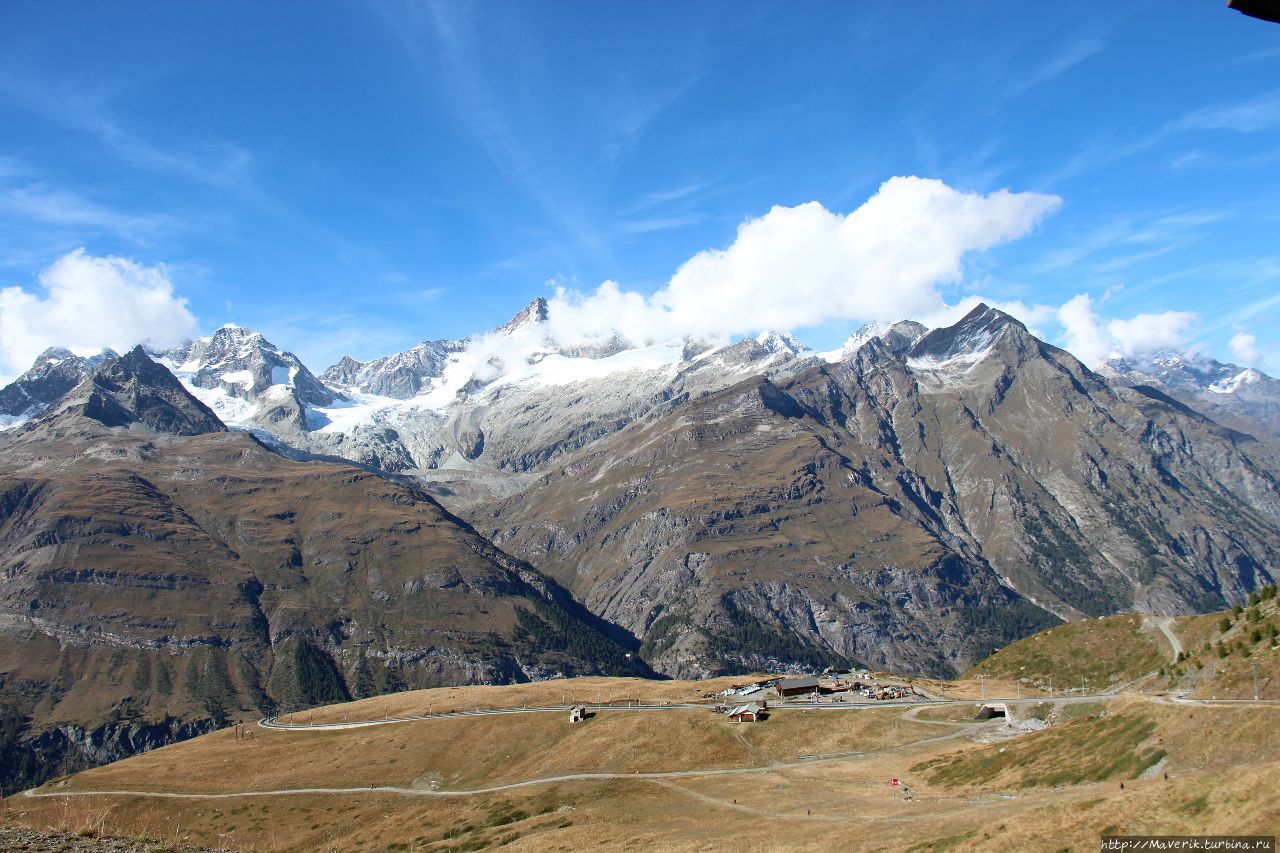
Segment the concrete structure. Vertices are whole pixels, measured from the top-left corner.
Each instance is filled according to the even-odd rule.
[[[1010,716],[1006,703],[986,703],[981,705],[976,715],[975,719],[1009,718]]]
[[[575,705],[570,709],[569,722],[574,723],[580,722],[585,720],[587,716],[586,707],[583,705]]]

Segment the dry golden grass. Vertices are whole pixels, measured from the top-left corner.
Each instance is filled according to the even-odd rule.
[[[1132,613],[1066,624],[1032,636],[1006,646],[964,674],[967,681],[983,675],[1007,689],[1018,679],[1022,679],[1023,688],[1060,691],[1083,686],[1089,690],[1103,690],[1138,678],[1156,670],[1170,658],[1167,640],[1159,632],[1144,627],[1144,618]]]
[[[765,676],[761,675],[724,677],[699,681],[661,681],[631,678],[588,677],[496,686],[465,686],[411,691],[319,708],[282,718],[300,723],[316,723],[415,715],[481,708],[513,708],[536,707],[573,703],[626,705],[638,701],[645,704],[704,702],[706,693],[715,693],[732,685],[741,685]]]
[[[783,709],[761,724],[735,725],[705,710],[609,711],[574,726],[559,712],[429,720],[331,732],[259,732],[245,741],[228,730],[80,774],[42,791],[130,790],[239,792],[283,787],[392,785],[418,789],[422,794],[368,792],[171,799],[119,796],[9,798],[7,820],[24,825],[84,830],[254,850],[477,849],[502,845],[514,850],[637,849],[692,850],[751,849],[1095,849],[1101,832],[1275,832],[1280,823],[1274,799],[1274,775],[1280,768],[1280,746],[1274,737],[1280,708],[1176,706],[1132,695],[1105,704],[1108,716],[1139,716],[1153,725],[1140,746],[1168,752],[1154,779],[1105,780],[1061,787],[1020,787],[1016,772],[956,787],[911,769],[944,756],[985,757],[1002,748],[1035,752],[1036,739],[1069,731],[1067,725],[989,746],[968,738],[1008,731],[1001,722],[957,726],[948,707],[918,713],[935,721],[903,719],[900,707],[838,712]],[[586,679],[506,688],[461,688],[451,692],[455,703],[540,704],[559,690],[629,692],[626,680]],[[585,771],[618,773],[624,778],[555,782],[464,796],[431,796],[431,785],[455,790]],[[654,779],[628,778],[632,771],[749,768],[749,773]],[[648,685],[674,698],[709,690],[708,683]],[[898,800],[885,782],[895,776],[916,788],[915,802]],[[413,705],[425,696],[389,697]],[[354,716],[355,707],[328,709]]]
[[[739,725],[706,710],[677,709],[670,711],[606,711],[580,724],[570,724],[562,713],[517,714],[418,721],[338,731],[294,732],[259,730],[250,739],[238,739],[231,729],[84,772],[71,779],[70,789],[225,792],[287,788],[391,786],[429,789],[433,783],[445,790],[469,789],[576,773],[639,773],[759,766],[809,755],[861,751],[897,745],[936,734],[932,726],[900,720],[898,711],[837,712],[784,709],[773,714],[766,725]]]
[[[1170,682],[1200,698],[1254,698],[1255,680],[1258,696],[1265,699],[1280,699],[1280,641],[1269,637],[1269,626],[1280,628],[1280,607],[1274,598],[1245,609],[1238,614],[1222,612],[1178,619],[1176,629],[1189,657],[1173,672]],[[1224,617],[1231,623],[1227,630],[1221,630]]]

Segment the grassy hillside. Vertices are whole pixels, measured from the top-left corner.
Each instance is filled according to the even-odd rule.
[[[560,712],[425,720],[335,731],[287,732],[251,728],[249,737],[225,730],[47,784],[35,797],[11,797],[0,823],[152,839],[167,849],[185,844],[255,850],[474,850],[500,846],[513,850],[590,849],[738,850],[744,842],[767,849],[1094,849],[1102,833],[1221,832],[1273,834],[1280,824],[1271,781],[1280,770],[1280,745],[1273,737],[1280,706],[1232,706],[1214,710],[1170,704],[1165,697],[1131,695],[1091,702],[1039,698],[1015,705],[1015,717],[1063,720],[1046,730],[1023,735],[1002,721],[972,722],[972,702],[917,710],[884,707],[851,711],[780,710],[762,724],[735,725],[708,710],[608,711],[575,725]],[[721,688],[731,679],[655,684],[626,679],[590,678],[498,687],[436,689],[329,707],[316,712],[354,719],[426,708],[520,707],[559,702],[562,696],[631,698],[675,702]],[[885,785],[898,777],[916,791],[909,803]],[[102,791],[188,793],[168,800]],[[607,778],[549,780],[571,773],[613,774]],[[332,793],[279,791],[315,786],[347,789]],[[689,773],[648,779],[645,772]]]
[[[1164,683],[1199,698],[1241,699],[1254,697],[1255,675],[1258,697],[1266,699],[1280,699],[1280,597],[1275,586],[1269,586],[1251,595],[1248,605],[1221,612],[1178,620],[1176,629],[1184,647],[1184,654],[1178,662],[1163,669]]]
[[[1155,743],[1156,719],[1140,710],[1109,714],[1104,710],[1021,739],[1013,745],[994,744],[921,763],[911,768],[923,774],[930,782],[950,787],[961,786],[1004,784],[1015,787],[1055,786],[1135,778],[1164,759],[1167,753]]]
[[[1170,659],[1171,650],[1165,637],[1140,615],[1123,614],[1115,616],[1081,621],[1060,626],[1008,645],[981,662],[964,674],[963,679],[974,679],[979,676],[1011,683],[1019,680],[1025,688],[1056,692],[1084,687],[1087,692],[1101,691],[1129,682],[1156,671]]]
[[[1274,585],[1255,591],[1244,606],[1199,616],[1177,617],[1170,627],[1183,648],[1178,660],[1171,660],[1173,650],[1153,618],[1127,614],[1067,624],[1008,645],[965,673],[962,683],[969,688],[980,675],[997,692],[1010,692],[1019,680],[1023,691],[1047,691],[1051,684],[1055,692],[1083,687],[1094,692],[1137,682],[1148,688],[1184,691],[1197,698],[1253,699],[1255,671],[1260,698],[1280,699],[1280,598]]]

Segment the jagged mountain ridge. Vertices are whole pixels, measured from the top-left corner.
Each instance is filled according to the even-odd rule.
[[[562,346],[549,335],[547,302],[537,300],[489,335],[462,341],[428,341],[400,354],[365,363],[346,358],[322,374],[345,398],[326,405],[306,405],[297,417],[267,417],[261,404],[256,408],[221,405],[200,388],[191,388],[235,425],[255,430],[259,437],[301,454],[343,458],[387,471],[412,472],[455,501],[518,487],[521,473],[594,440],[665,400],[720,387],[755,373],[789,369],[808,355],[791,337],[769,332],[731,345],[682,343],[636,346],[616,336],[596,343]],[[467,351],[475,344],[487,355],[480,358]],[[192,371],[178,373],[190,385]],[[182,353],[165,358],[172,365]]]
[[[864,325],[847,338],[842,347],[829,361],[839,361],[854,355],[863,345],[874,339],[878,339],[882,345],[894,353],[904,352],[930,331],[924,324],[909,320],[903,320],[890,324],[876,322]]]
[[[64,348],[52,346],[39,355],[31,367],[11,383],[0,390],[0,428],[17,426],[62,399],[67,393],[78,385],[101,363],[118,355],[109,349],[88,357],[79,356]]]
[[[330,405],[343,399],[342,395],[321,383],[295,355],[278,348],[259,333],[228,323],[210,336],[195,339],[182,346],[157,354],[157,359],[183,381],[194,395],[225,419],[265,430],[306,429],[307,407]]]
[[[37,781],[70,765],[101,762],[203,731],[219,721],[407,686],[495,682],[594,672],[644,674],[644,664],[628,661],[618,633],[590,614],[555,582],[494,547],[418,487],[342,464],[288,461],[244,431],[230,431],[142,348],[101,365],[55,407],[0,440],[0,716],[19,725],[21,758],[0,773],[6,786]]]
[[[758,664],[736,624],[770,625],[804,647],[791,653],[832,653],[891,668],[955,672],[1016,632],[1044,619],[1134,610],[1187,613],[1237,601],[1273,577],[1280,554],[1280,490],[1275,453],[1249,436],[1226,429],[1157,392],[1116,388],[1000,311],[980,306],[955,326],[930,333],[899,354],[873,339],[840,364],[811,366],[782,383],[755,379],[637,422],[541,477],[524,492],[470,511],[478,530],[558,577],[593,609],[643,638],[657,668],[681,676]],[[977,625],[965,622],[964,613],[983,616]]]
[[[729,345],[692,341],[644,347],[614,340],[584,355],[551,339],[546,305],[535,302],[490,336],[503,344],[484,366],[449,357],[426,393],[406,400],[375,398],[349,387],[350,401],[306,408],[305,430],[278,424],[256,434],[296,453],[346,457],[374,467],[409,472],[434,494],[540,566],[558,562],[554,572],[594,607],[652,641],[655,610],[633,602],[614,612],[571,561],[581,558],[592,529],[583,516],[541,520],[555,530],[556,550],[578,556],[549,556],[490,518],[541,489],[555,471],[596,473],[567,487],[564,499],[580,508],[623,499],[604,495],[591,478],[618,465],[609,461],[622,434],[699,412],[703,401],[762,375],[778,390],[816,372],[845,377],[819,393],[877,416],[850,432],[846,413],[806,404],[799,409],[835,435],[821,434],[826,449],[852,443],[899,450],[875,464],[899,472],[905,485],[875,488],[897,504],[929,506],[960,486],[990,496],[986,513],[956,504],[938,517],[899,512],[894,525],[920,526],[943,549],[929,559],[942,566],[955,557],[982,592],[976,600],[959,591],[951,599],[955,608],[993,600],[983,578],[995,577],[1020,600],[1066,618],[1123,606],[1174,612],[1238,600],[1268,568],[1275,537],[1263,507],[1251,506],[1245,547],[1237,547],[1223,519],[1269,492],[1273,457],[1244,436],[1223,429],[1158,389],[1115,387],[1064,353],[1033,338],[1020,323],[983,306],[952,327],[931,331],[908,321],[862,328],[839,353],[812,354],[784,336],[767,333]],[[1100,502],[1083,494],[1111,488],[1095,461],[1083,461],[1071,448],[1091,448],[1092,457],[1115,460],[1115,446],[1139,459],[1132,435],[1115,444],[1137,424],[1172,443],[1217,457],[1223,475],[1195,471],[1197,507],[1161,497],[1183,487],[1156,456],[1128,482],[1123,500]],[[861,645],[839,652],[946,672],[970,652],[952,638],[938,657],[921,653],[947,630],[926,614],[907,642]],[[1049,398],[1027,398],[1026,411],[991,430],[982,424],[1010,392],[1038,383]],[[1174,540],[1184,553],[1168,558],[1159,531],[1184,514],[1199,541]],[[989,472],[996,484],[967,482],[961,473],[985,468],[987,455],[1006,460]],[[672,657],[675,667],[720,665],[697,649]],[[867,636],[898,631],[891,619],[859,629]],[[685,471],[684,459],[668,456],[647,464]],[[837,647],[810,631],[811,653]],[[889,610],[899,606],[892,598],[869,598],[867,606]],[[1042,427],[1073,412],[1060,436]],[[1072,550],[1071,541],[1095,532],[1097,541]],[[966,451],[942,453],[939,435]],[[620,607],[633,591],[608,592]],[[791,544],[806,560],[812,541]],[[921,547],[899,569],[933,551]],[[908,460],[901,447],[926,446]],[[1116,568],[1128,560],[1144,567],[1138,571]],[[1021,610],[1024,627],[1041,618]],[[990,388],[990,398],[967,399]],[[686,521],[696,533],[700,516]],[[829,524],[848,524],[839,514]]]
[[[463,351],[467,341],[434,340],[423,342],[403,352],[364,362],[345,356],[340,361],[326,369],[319,379],[331,388],[397,399],[409,399],[425,391],[432,380],[442,375],[450,356]]]
[[[73,432],[87,419],[107,427],[128,427],[137,424],[158,432],[182,436],[190,436],[226,431],[226,427],[211,409],[190,394],[181,382],[166,369],[149,358],[139,346],[122,356],[102,362],[85,379],[35,421],[29,423],[20,434],[38,432],[61,435]]]
[[[1280,444],[1280,381],[1253,369],[1204,357],[1194,357],[1169,349],[1162,349],[1141,358],[1116,358],[1108,361],[1099,372],[1116,381],[1131,385],[1153,385],[1191,407],[1203,412],[1223,424]]]

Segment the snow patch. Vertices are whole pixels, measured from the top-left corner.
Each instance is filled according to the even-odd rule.
[[[32,413],[28,412],[20,415],[0,415],[0,432],[20,427],[32,417]]]
[[[1252,384],[1261,380],[1261,375],[1249,367],[1234,376],[1211,384],[1207,387],[1208,391],[1219,394],[1232,394],[1237,392],[1242,385]]]
[[[252,388],[253,382],[253,376],[251,372],[247,370],[241,370],[237,371],[231,371],[221,374],[220,378],[223,383],[233,385],[237,385],[241,386],[247,390]]]
[[[363,396],[359,399],[354,399],[349,402],[320,407],[307,407],[306,411],[309,424],[322,433],[351,433],[358,426],[374,422],[379,414],[386,409],[402,405],[401,401],[386,398]]]
[[[990,352],[990,346],[975,352],[965,352],[940,359],[932,356],[916,358],[912,357],[906,360],[907,366],[913,370],[928,371],[953,370],[957,368],[968,369],[985,359]]]
[[[229,426],[242,427],[257,411],[257,404],[232,395],[222,388],[206,389],[183,382],[184,387],[194,397],[214,411],[222,422]]]

